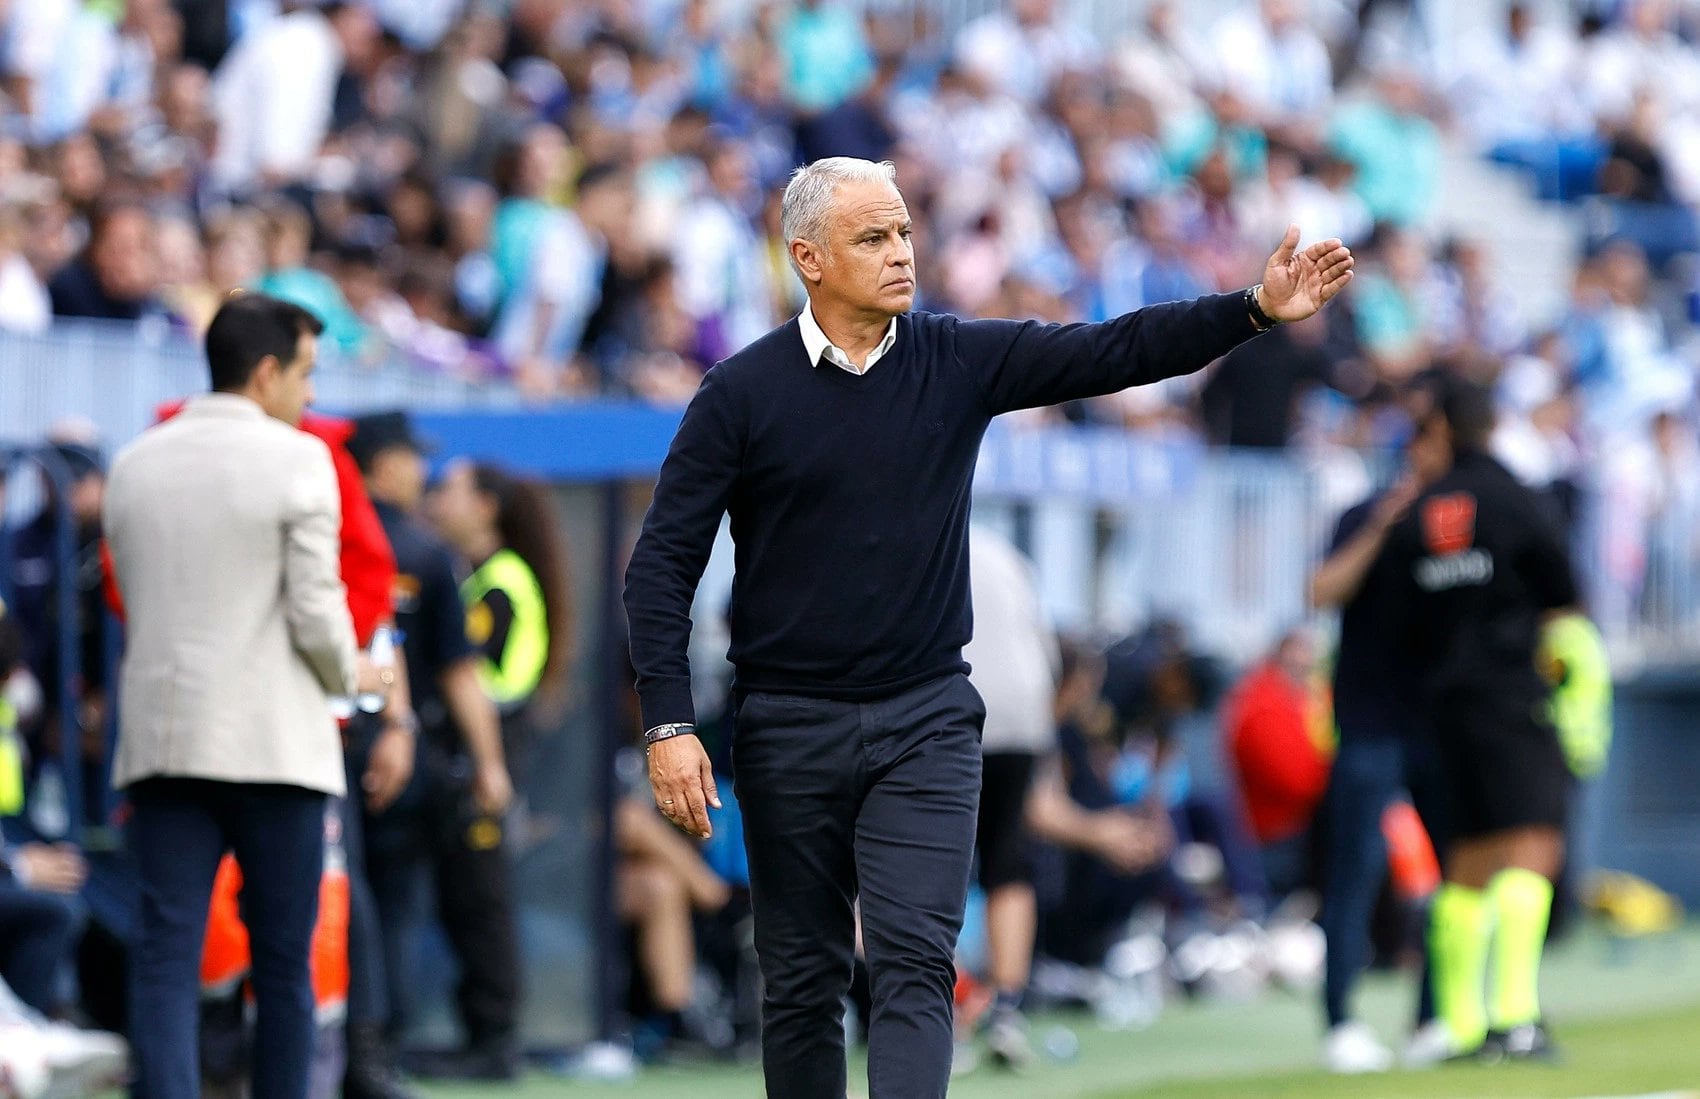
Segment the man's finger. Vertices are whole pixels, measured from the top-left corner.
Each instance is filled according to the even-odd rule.
[[[1351,270],[1351,267],[1344,265],[1334,267],[1323,270],[1319,274],[1320,281],[1325,284],[1333,282],[1338,280]]]
[[[1325,272],[1354,266],[1353,258],[1350,253],[1342,249],[1328,254],[1315,265]]]
[[[1298,225],[1294,224],[1289,226],[1280,244],[1277,248],[1271,260],[1274,264],[1284,265],[1292,259],[1300,237],[1300,231]]]
[[[657,807],[670,822],[682,829],[689,830],[689,811],[687,798],[682,784],[668,777],[656,786]]]
[[[1349,254],[1338,237],[1316,242],[1306,248],[1305,253],[1306,257],[1319,263],[1327,262],[1335,252]]]
[[[683,792],[688,813],[687,831],[700,838],[707,838],[711,830],[707,814],[705,797],[699,780],[686,782]]]
[[[1339,249],[1327,254],[1318,261],[1316,266],[1325,273],[1342,269],[1348,269],[1354,266],[1354,261],[1349,251]]]
[[[712,763],[708,760],[705,754],[701,762],[701,782],[709,805],[716,809],[722,808],[714,779]]]
[[[1338,278],[1323,285],[1321,292],[1321,300],[1325,303],[1331,300],[1348,285],[1354,275],[1349,270],[1341,274]]]

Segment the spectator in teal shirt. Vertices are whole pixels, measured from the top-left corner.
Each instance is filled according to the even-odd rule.
[[[501,197],[492,222],[490,251],[499,280],[498,310],[524,281],[552,217],[560,209],[550,199],[559,188],[570,151],[566,135],[554,124],[538,123],[503,150],[492,174]]]
[[[1431,296],[1429,255],[1421,238],[1414,232],[1383,223],[1373,234],[1368,251],[1371,260],[1353,292],[1353,313],[1359,342],[1382,378],[1408,378],[1425,361],[1430,350],[1426,337],[1431,319],[1427,303]]]
[[[787,95],[801,112],[813,114],[834,108],[859,92],[875,74],[874,62],[858,17],[841,5],[820,0],[802,0],[781,23],[776,39],[785,63]]]
[[[1267,170],[1268,140],[1264,130],[1255,124],[1246,101],[1231,89],[1219,89],[1210,98],[1208,109],[1200,109],[1172,122],[1164,132],[1164,152],[1170,170],[1177,178],[1192,175],[1207,158],[1219,148],[1225,152],[1235,180],[1242,183],[1260,178]]]
[[[1344,106],[1336,116],[1328,139],[1332,149],[1357,168],[1355,188],[1375,221],[1408,226],[1424,224],[1433,208],[1439,187],[1440,140],[1437,128],[1424,114],[1424,89],[1413,74],[1391,68],[1377,79],[1377,98]]]
[[[256,291],[297,305],[309,311],[324,324],[323,341],[334,344],[346,355],[358,356],[365,350],[370,333],[365,324],[349,305],[336,281],[326,274],[307,266],[312,233],[311,221],[304,209],[290,202],[278,201],[265,211],[267,270],[254,287]]]

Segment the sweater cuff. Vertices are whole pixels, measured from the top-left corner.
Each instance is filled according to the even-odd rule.
[[[1248,290],[1242,289],[1229,293],[1210,296],[1214,319],[1222,326],[1222,330],[1241,343],[1269,329],[1257,328],[1245,297]]]
[[[695,724],[694,702],[689,678],[654,680],[639,689],[644,729],[648,730],[664,724],[677,723]]]

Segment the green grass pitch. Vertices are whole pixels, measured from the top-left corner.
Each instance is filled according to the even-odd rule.
[[[1425,1072],[1349,1078],[1330,1077],[1314,1070],[1321,1019],[1314,997],[1271,993],[1250,1004],[1175,1004],[1148,1031],[1105,1033],[1088,1018],[1041,1018],[1035,1029],[1068,1024],[1080,1038],[1080,1055],[1065,1063],[1043,1063],[1019,1078],[982,1069],[953,1081],[952,1099],[1430,1099],[1586,1099],[1689,1092],[1700,1099],[1700,924],[1673,935],[1623,942],[1589,930],[1555,947],[1543,975],[1544,1004],[1564,1053],[1561,1064],[1443,1068]],[[647,1071],[628,1084],[588,1084],[535,1075],[516,1089],[433,1087],[432,1099],[463,1099],[501,1094],[518,1099],[555,1099],[628,1095],[651,1099],[760,1099],[759,1073],[749,1067],[691,1066]],[[1372,974],[1359,993],[1360,1013],[1391,1043],[1401,1040],[1414,992],[1408,979]],[[852,1064],[852,1096],[866,1094],[860,1062]]]

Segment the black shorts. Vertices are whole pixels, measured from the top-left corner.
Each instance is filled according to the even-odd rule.
[[[985,755],[977,831],[979,885],[988,893],[1004,885],[1030,883],[1032,879],[1031,847],[1025,822],[1025,808],[1036,759],[1035,754],[1022,752],[993,752]]]
[[[1574,781],[1555,731],[1546,712],[1546,697],[1518,692],[1498,696],[1472,694],[1469,698],[1450,700],[1436,712],[1435,730],[1445,783],[1451,788],[1453,837],[1466,840],[1516,828],[1543,825],[1566,829]]]

